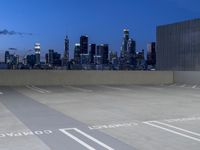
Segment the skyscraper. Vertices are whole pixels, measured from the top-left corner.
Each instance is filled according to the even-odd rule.
[[[64,41],[64,54],[63,61],[63,65],[66,66],[69,61],[69,39],[67,35]]]
[[[40,53],[41,48],[40,43],[35,43],[35,48],[34,46],[35,51],[36,63],[36,65],[40,65],[40,55],[41,51]]]
[[[98,45],[97,48],[97,53],[96,54],[100,56],[101,56],[101,64],[105,65],[108,64],[109,59],[108,61],[109,56],[108,58],[109,52],[109,45],[107,44],[100,44],[102,45]]]
[[[127,48],[127,58],[128,58],[127,62],[130,66],[131,68],[131,66],[134,67],[135,63],[136,59],[135,61],[136,57],[136,43],[131,37],[128,41]]]
[[[102,46],[103,50],[102,48],[103,51],[101,51],[102,57],[102,64],[103,64],[107,65],[109,61],[108,60],[109,49],[109,45],[107,44],[103,44]]]
[[[49,49],[48,58],[48,63],[53,66],[54,60],[54,50],[53,49]]]
[[[94,59],[94,64],[97,65],[101,65],[102,63],[101,49],[101,45],[97,45],[95,54]]]
[[[128,29],[124,29],[124,35],[121,49],[121,57],[125,62],[127,59],[127,54],[128,48],[129,34],[129,30]]]
[[[26,57],[27,65],[31,68],[33,68],[36,63],[36,59],[35,55],[31,54],[33,55],[27,55]]]
[[[138,52],[137,51],[136,58],[136,65],[137,69],[142,70],[146,69],[145,68],[145,65],[146,61],[145,63],[144,49],[142,51]]]
[[[150,43],[147,45],[147,64],[155,67],[156,63],[156,43],[154,42]]]
[[[89,60],[90,58],[90,63],[93,64],[94,64],[94,57],[96,53],[96,44],[90,44],[89,53],[89,58],[90,56]]]
[[[47,55],[46,56],[47,61],[45,62],[48,62],[49,66],[54,67],[59,67],[63,64],[60,63],[62,63],[61,58],[61,54],[60,54],[56,52],[52,49],[49,49],[49,51]]]
[[[10,55],[9,51],[6,51],[5,54],[5,64],[8,64],[9,63]]]
[[[49,54],[47,52],[45,55],[45,64],[48,65],[49,63]]]
[[[80,64],[80,60],[81,62],[80,58],[81,54],[80,45],[78,42],[76,45],[75,43],[74,56],[74,60],[76,64]]]
[[[88,54],[88,36],[81,36],[80,39],[80,50],[81,54]]]
[[[124,29],[124,33],[122,45],[121,49],[120,62],[120,68],[124,70],[129,69],[134,69],[136,64],[136,41],[134,41],[131,37],[130,39],[129,31],[128,29]]]
[[[61,54],[57,53],[59,52],[54,52],[53,55],[53,66],[56,67],[60,67],[62,64],[61,58]]]

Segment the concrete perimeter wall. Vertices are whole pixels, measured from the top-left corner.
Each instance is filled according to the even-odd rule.
[[[34,85],[96,85],[100,84],[115,85],[128,85],[133,84],[144,85],[169,84],[173,83],[173,72],[167,71],[166,72],[162,71],[163,72],[157,71],[153,72],[139,71],[40,71],[36,71],[30,70],[32,71],[12,70],[4,70],[0,71],[0,86],[11,86]]]
[[[200,84],[200,71],[175,71],[174,74],[174,82],[177,83],[193,84]]]

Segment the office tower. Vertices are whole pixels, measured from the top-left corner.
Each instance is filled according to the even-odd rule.
[[[31,68],[33,68],[34,67],[36,63],[36,59],[35,55],[27,55],[26,57],[27,65]]]
[[[46,62],[48,62],[48,64],[52,67],[60,67],[62,63],[61,56],[62,55],[56,52],[52,49],[49,49],[48,55],[47,53],[46,56]]]
[[[128,53],[127,58],[128,58],[127,63],[133,67],[134,67],[135,63],[136,48],[136,43],[131,37],[128,41],[127,48],[127,55]]]
[[[81,54],[88,54],[88,36],[81,36],[80,39],[80,50]]]
[[[61,58],[61,54],[60,54],[56,52],[54,52],[53,55],[53,66],[56,67],[60,67],[62,63]]]
[[[9,60],[9,64],[13,65],[16,64],[16,57],[12,54],[10,54]]]
[[[36,63],[36,65],[40,65],[40,55],[41,51],[40,53],[41,49],[40,43],[35,43],[35,48],[34,46],[35,51]]]
[[[101,64],[105,65],[108,64],[108,59],[109,49],[109,45],[107,44],[100,44],[102,45],[98,45],[97,48],[96,55],[101,57]]]
[[[147,45],[147,65],[154,66],[155,68],[156,62],[156,43],[154,42],[150,43]]]
[[[53,49],[49,49],[48,58],[48,63],[53,66],[54,62],[54,50]]]
[[[118,65],[118,56],[117,52],[110,51],[109,54],[109,63],[115,65],[115,66]]]
[[[94,64],[94,57],[96,53],[96,44],[90,44],[89,53],[89,57],[91,65],[92,64]]]
[[[108,64],[108,59],[109,49],[109,45],[107,44],[103,44],[102,47],[103,47],[102,56],[102,64]]]
[[[127,59],[128,43],[129,39],[129,30],[128,29],[124,29],[124,35],[121,49],[121,57],[123,60],[124,61],[128,60]]]
[[[8,64],[10,59],[10,55],[9,51],[6,51],[5,54],[5,64]]]
[[[69,39],[67,35],[64,41],[64,51],[63,64],[65,66],[68,64],[69,60]]]
[[[49,63],[49,54],[47,52],[45,55],[45,64],[48,65]]]
[[[128,29],[124,29],[124,33],[123,40],[121,48],[120,61],[120,69],[125,70],[130,69],[134,69],[134,68],[136,64],[136,58],[135,60],[136,54],[136,41],[134,41],[131,37],[130,39],[129,31]]]
[[[75,43],[74,56],[74,60],[76,64],[80,64],[80,60],[81,62],[80,57],[81,52],[80,48],[80,44],[78,42],[76,45]]]
[[[163,70],[184,71],[200,71],[200,19],[192,19],[194,20],[185,21],[166,25],[162,25],[157,27],[157,39],[156,43],[157,67],[158,70]]]
[[[19,56],[19,55],[14,56],[16,57],[16,64],[18,65],[20,60],[18,59],[20,59]]]
[[[101,65],[102,63],[101,49],[101,45],[97,45],[96,48],[96,50],[94,58],[94,64],[97,65]]]
[[[144,49],[141,51],[136,53],[136,65],[137,69],[141,70],[145,69],[146,65],[145,67],[145,62]]]
[[[89,54],[80,54],[80,61],[81,59],[80,64],[83,65],[89,65],[90,63],[90,58]]]

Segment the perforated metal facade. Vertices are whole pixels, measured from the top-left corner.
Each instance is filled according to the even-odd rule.
[[[191,20],[173,24],[160,26],[157,27],[157,49],[156,47],[157,55],[157,69],[159,70],[192,71],[200,71],[200,19],[193,19],[195,20]]]

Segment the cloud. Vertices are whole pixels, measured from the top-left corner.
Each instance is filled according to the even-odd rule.
[[[30,33],[18,32],[14,31],[10,31],[6,29],[2,30],[0,30],[0,35],[18,35],[23,36],[27,35],[31,36],[34,34]]]

